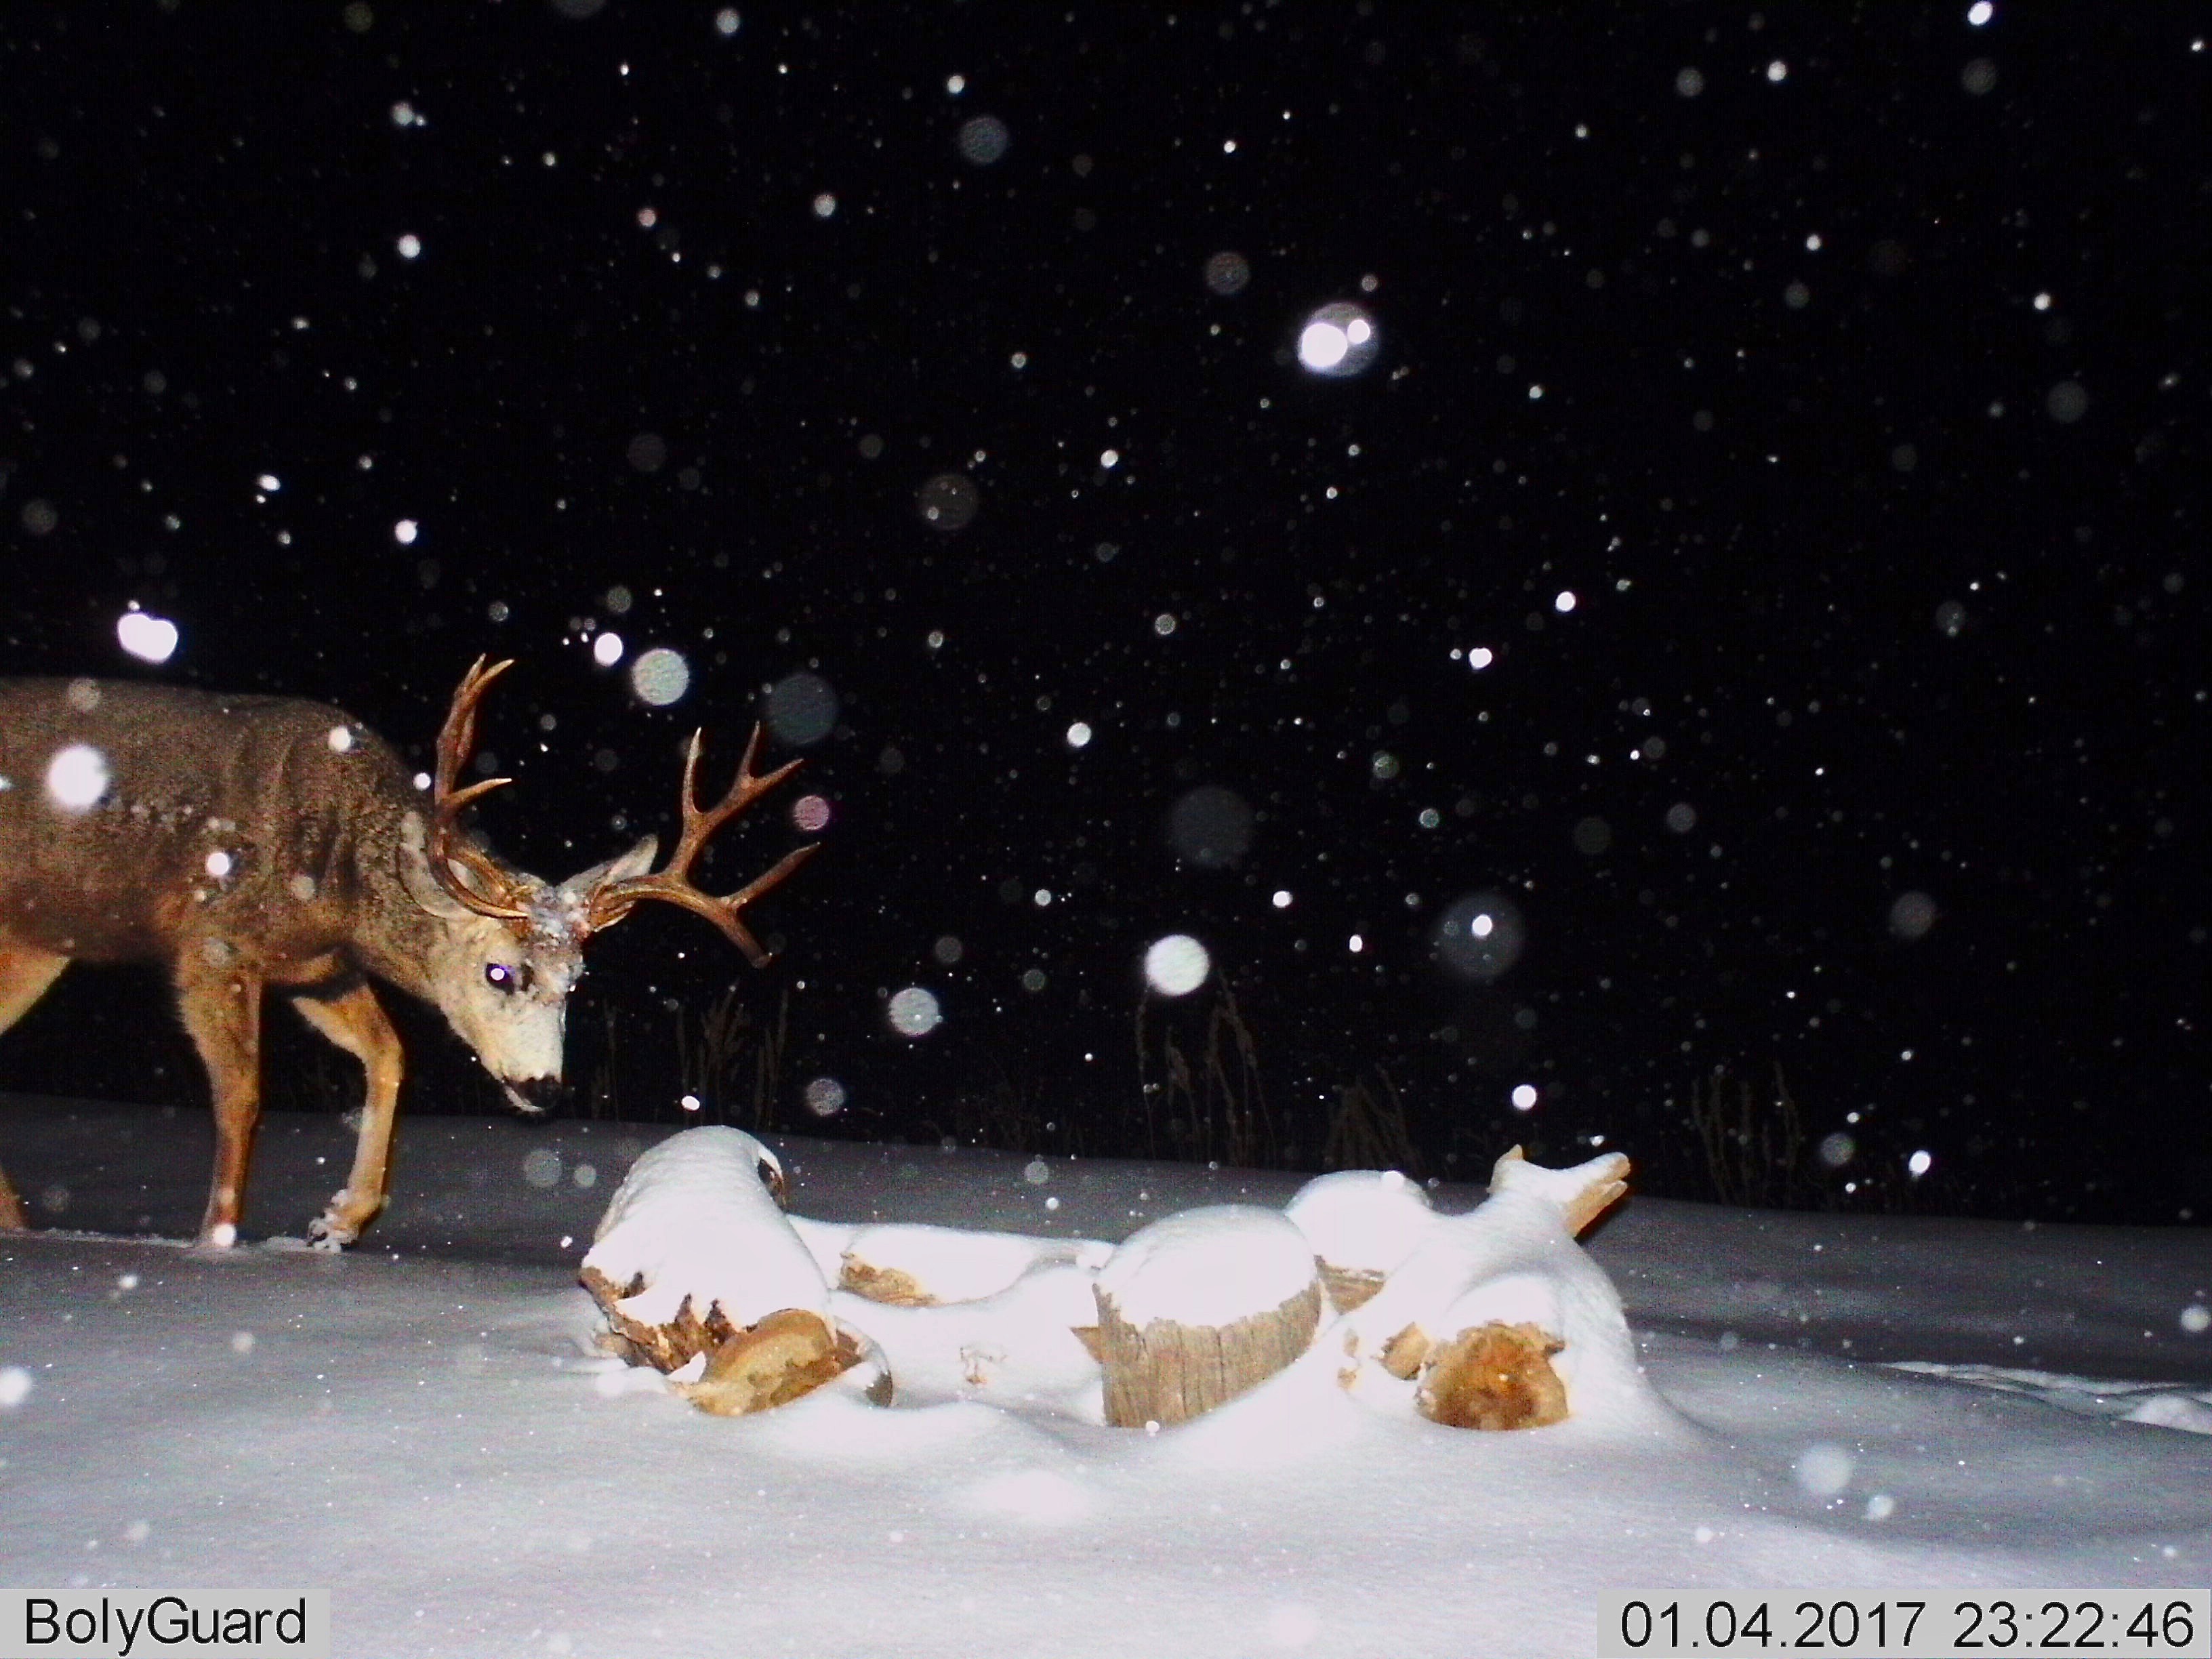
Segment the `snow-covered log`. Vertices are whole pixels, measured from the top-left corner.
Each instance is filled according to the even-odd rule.
[[[1626,1191],[1628,1160],[1613,1153],[1567,1170],[1547,1170],[1526,1162],[1516,1147],[1494,1166],[1490,1199],[1466,1215],[1438,1219],[1376,1295],[1340,1322],[1345,1363],[1339,1379],[1352,1392],[1382,1402],[1410,1394],[1411,1407],[1434,1421],[1475,1428],[1538,1427],[1565,1419],[1583,1392],[1637,1391],[1634,1357],[1617,1292],[1573,1237]]]
[[[838,1339],[823,1273],[778,1205],[783,1175],[775,1156],[754,1138],[733,1128],[714,1126],[686,1131],[653,1146],[638,1159],[606,1211],[579,1274],[627,1351],[665,1372],[706,1355],[704,1372],[685,1391],[705,1408],[728,1415],[766,1408],[804,1394],[860,1358],[858,1341]]]
[[[1319,1176],[1303,1186],[1284,1212],[1306,1237],[1318,1261],[1323,1289],[1335,1311],[1345,1312],[1361,1305],[1379,1290],[1389,1273],[1408,1257],[1437,1218],[1425,1190],[1398,1171],[1345,1170]]]
[[[842,1328],[862,1331],[878,1349],[906,1400],[975,1400],[1033,1410],[1044,1401],[1080,1420],[1103,1421],[1101,1367],[1077,1332],[1095,1326],[1094,1266],[1042,1258],[1006,1287],[982,1298],[903,1306],[866,1300],[847,1291],[832,1291],[832,1308]],[[1097,1246],[1102,1260],[1109,1247]]]
[[[906,1393],[1031,1404],[1049,1397],[1075,1415],[1097,1420],[1100,1415],[1100,1365],[1076,1332],[1096,1318],[1092,1282],[1114,1249],[1105,1243],[907,1224],[873,1224],[847,1229],[833,1260],[838,1277],[831,1304],[843,1328],[864,1330]],[[820,1261],[829,1239],[823,1226],[793,1218]]]
[[[913,1224],[875,1224],[855,1228],[842,1248],[836,1287],[871,1301],[895,1305],[924,1307],[975,1302],[998,1295],[1035,1268],[1068,1262],[1097,1269],[1110,1255],[1112,1247],[1086,1240],[1041,1238],[1016,1234]]]
[[[1105,1420],[1115,1426],[1171,1425],[1194,1418],[1283,1370],[1308,1349],[1318,1324],[1322,1299],[1313,1252],[1306,1237],[1279,1212],[1231,1204],[1190,1210],[1153,1223],[1122,1243],[1100,1273],[1093,1290],[1100,1322],[1090,1340],[1103,1369]]]

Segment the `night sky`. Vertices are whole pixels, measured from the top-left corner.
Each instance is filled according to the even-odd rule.
[[[1637,1158],[1647,1190],[1713,1195],[1690,1103],[1720,1067],[1770,1114],[1778,1064],[1806,1138],[1765,1196],[1856,1207],[2166,1223],[2212,1218],[2205,976],[2208,34],[2204,13],[2130,5],[1610,6],[757,6],[657,0],[11,3],[1,17],[1,670],[145,677],[338,702],[420,759],[463,668],[481,651],[520,659],[486,708],[482,744],[517,783],[480,814],[502,854],[555,878],[674,823],[680,738],[704,722],[714,787],[763,712],[806,769],[719,846],[708,873],[729,888],[802,839],[791,803],[827,802],[823,852],[755,914],[786,954],[756,974],[708,927],[662,906],[602,940],[571,1021],[577,1108],[667,1116],[682,1086],[672,1029],[736,981],[757,1026],[788,1016],[768,1121],[810,1132],[1091,1153],[1219,1153],[1139,1084],[1219,1038],[1229,1083],[1264,1090],[1267,1158],[1316,1168],[1346,1090],[1398,1104],[1421,1174],[1474,1176],[1516,1139],[1564,1162],[1601,1138]],[[81,969],[0,1045],[0,1087],[198,1103],[204,1085],[151,976]],[[489,1103],[463,1051],[425,1014],[408,1018],[412,1109]],[[1212,975],[1182,999],[1146,991],[1146,947],[1176,933],[1205,945]],[[1301,362],[1309,319],[1327,304],[1364,339],[1333,374]],[[292,1104],[314,1044],[274,1015],[270,1099]],[[629,671],[653,647],[683,654],[688,693],[652,707]],[[117,623],[134,604],[179,631],[159,666],[125,653]],[[902,1035],[892,999],[933,994],[936,1029]]]

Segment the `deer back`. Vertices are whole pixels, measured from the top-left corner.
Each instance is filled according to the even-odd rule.
[[[398,880],[396,860],[404,819],[418,799],[398,756],[371,732],[336,708],[289,698],[214,694],[163,685],[58,678],[0,680],[0,936],[87,961],[161,959],[207,939],[264,958],[268,968],[328,952],[377,929],[420,933],[429,922]]]

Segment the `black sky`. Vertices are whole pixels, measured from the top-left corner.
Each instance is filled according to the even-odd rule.
[[[696,1006],[734,976],[764,1015],[792,988],[782,1111],[817,1077],[846,1089],[832,1131],[935,1139],[1012,1100],[1044,1150],[1129,1151],[1143,950],[1170,931],[1200,938],[1248,1025],[1282,1141],[1310,1164],[1340,1085],[1388,1077],[1431,1173],[1471,1173],[1514,1139],[1561,1153],[1603,1134],[1680,1191],[1698,1188],[1689,1091],[1719,1066],[1763,1085],[1778,1061],[1813,1139],[1847,1129],[1856,1156],[1803,1170],[1827,1201],[2165,1222],[2212,1214],[2205,1044],[2205,333],[2210,43],[2202,12],[2123,5],[1688,6],[725,7],[633,0],[405,4],[147,3],[0,13],[6,212],[0,414],[0,670],[138,674],[338,701],[418,755],[469,659],[518,656],[483,738],[520,784],[484,823],[520,862],[559,875],[672,819],[678,739],[703,720],[726,766],[769,687],[810,672],[838,699],[804,780],[832,804],[825,853],[762,914],[788,953],[763,979],[672,912],[606,941],[591,994],[623,1020],[631,1103],[665,1105],[670,997]],[[85,974],[0,1046],[0,1084],[194,1098],[190,1069],[149,1081],[122,1033],[88,1062],[81,1037],[158,1009],[151,991]],[[1509,896],[1526,945],[1487,983],[1454,975],[1433,947],[1449,905]],[[1309,313],[1330,301],[1364,307],[1381,350],[1358,375],[1311,374],[1294,350]],[[1170,809],[1208,785],[1249,806],[1249,848],[1226,863],[1177,855]],[[624,671],[649,646],[682,650],[694,681],[673,709],[641,705]],[[179,625],[177,655],[150,669],[119,649],[115,622],[133,602]],[[768,811],[716,863],[734,881],[798,836]],[[919,1040],[890,1029],[884,1000],[912,985],[938,995],[945,1022]],[[940,474],[973,484],[973,522],[949,531],[919,510]],[[1213,988],[1147,1018],[1200,1047]],[[991,117],[1007,139],[996,160],[963,155],[963,124]],[[1221,252],[1249,269],[1233,295],[1206,281]],[[453,1057],[414,1037],[418,1091]]]

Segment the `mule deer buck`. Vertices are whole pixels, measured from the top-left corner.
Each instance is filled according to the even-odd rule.
[[[277,989],[323,1036],[363,1064],[367,1097],[349,1179],[308,1231],[325,1249],[348,1244],[382,1207],[402,1066],[401,1045],[368,981],[379,978],[436,1006],[523,1114],[538,1115],[561,1080],[566,1000],[582,972],[581,946],[647,898],[671,902],[711,921],[758,967],[769,960],[741,914],[817,849],[801,846],[737,891],[716,897],[694,886],[690,871],[715,830],[779,784],[800,762],[756,775],[758,725],[720,803],[702,808],[695,789],[702,736],[693,734],[684,769],[681,837],[666,866],[653,872],[656,838],[556,884],[506,866],[459,830],[459,814],[504,777],[457,787],[485,691],[512,664],[477,659],[456,690],[438,740],[434,788],[426,802],[393,750],[339,709],[305,701],[85,679],[0,679],[0,1033],[16,1023],[72,960],[162,963],[212,1086],[217,1151],[199,1242],[219,1248],[235,1242],[259,1104],[259,1027],[264,988]],[[24,1226],[22,1209],[0,1176],[0,1226]]]

